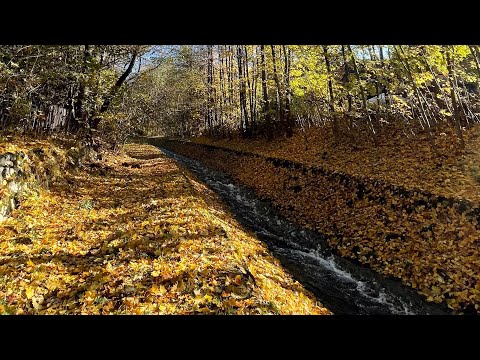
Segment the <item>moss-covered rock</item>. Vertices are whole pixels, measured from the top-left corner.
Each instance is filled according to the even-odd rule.
[[[0,155],[0,221],[3,221],[21,202],[22,198],[25,194],[26,190],[30,190],[34,191],[40,186],[48,187],[49,184],[61,178],[67,163],[65,151],[53,146],[35,147],[28,150],[8,151]]]

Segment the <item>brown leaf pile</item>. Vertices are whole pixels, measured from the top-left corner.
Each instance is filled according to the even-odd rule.
[[[49,189],[29,196],[0,227],[0,313],[16,314],[330,314],[320,303],[285,271],[262,243],[244,230],[230,215],[219,198],[152,146],[128,145],[124,155],[109,154],[102,164],[64,175],[65,181],[51,185]]]

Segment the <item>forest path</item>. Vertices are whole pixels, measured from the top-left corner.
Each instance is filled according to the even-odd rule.
[[[0,227],[0,313],[13,314],[178,314],[208,313],[221,314],[326,314],[331,313],[285,271],[264,245],[234,220],[224,205],[215,194],[152,145],[126,145],[123,154],[109,154],[101,164],[66,175],[64,183],[55,184],[37,194],[31,194]]]

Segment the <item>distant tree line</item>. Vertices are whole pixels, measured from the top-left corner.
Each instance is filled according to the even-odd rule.
[[[159,58],[155,69],[139,77],[129,90],[131,96],[124,111],[134,108],[139,127],[154,129],[168,135],[189,136],[204,134],[221,137],[240,135],[246,137],[263,137],[271,139],[275,136],[291,136],[295,127],[330,126],[335,139],[347,138],[354,142],[361,136],[369,136],[372,142],[378,144],[378,134],[387,123],[401,124],[407,132],[419,128],[432,138],[441,126],[450,126],[456,130],[461,146],[463,146],[463,131],[479,120],[480,112],[479,93],[480,83],[479,46],[449,45],[364,45],[360,46],[346,45],[208,45],[204,46],[179,46],[166,57]],[[147,114],[141,111],[148,108]]]
[[[432,140],[446,126],[456,131],[460,147],[464,146],[463,131],[480,120],[480,47],[476,45],[230,45],[160,46],[78,45],[71,46],[13,45],[0,47],[0,129],[27,132],[48,132],[57,131],[114,134],[147,134],[185,137],[203,134],[214,137],[291,137],[295,129],[316,126],[328,126],[335,141],[346,139],[353,143],[364,137],[377,144],[383,128],[394,123],[406,132],[424,131]],[[141,60],[148,57],[148,66],[142,66]]]

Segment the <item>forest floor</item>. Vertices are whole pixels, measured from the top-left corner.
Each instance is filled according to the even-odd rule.
[[[480,204],[480,126],[477,125],[464,132],[466,147],[463,151],[459,150],[458,140],[454,131],[447,128],[439,131],[435,139],[435,152],[431,147],[427,136],[421,133],[413,134],[407,133],[400,127],[389,127],[379,136],[380,146],[375,147],[368,136],[363,136],[364,141],[358,140],[356,145],[347,137],[335,144],[330,128],[310,128],[305,131],[297,130],[293,137],[280,139],[269,142],[263,139],[214,139],[206,137],[195,138],[190,140],[197,143],[206,144],[283,159],[291,160],[311,166],[318,166],[331,171],[339,171],[350,175],[384,180],[388,183],[403,186],[408,189],[415,188],[428,191],[434,194],[469,200]]]
[[[64,178],[37,192],[32,192],[0,227],[0,314],[302,314],[331,314],[315,298],[287,273],[261,242],[234,220],[221,200],[189,173],[152,146],[129,144],[118,154],[107,154],[101,163],[65,173]]]

